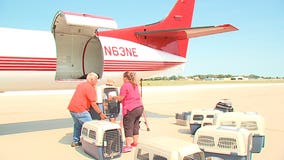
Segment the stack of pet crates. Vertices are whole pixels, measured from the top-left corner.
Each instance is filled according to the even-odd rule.
[[[265,134],[264,130],[265,130],[264,118],[259,114],[255,112],[229,112],[221,115],[216,119],[216,125],[219,126],[228,126],[239,127],[247,129],[251,134],[252,132],[253,140],[254,138],[253,143],[257,143],[254,145],[253,152],[256,153],[260,153],[262,148],[264,148],[265,140]]]
[[[204,151],[206,157],[218,157],[224,159],[247,160],[251,160],[252,153],[260,153],[264,145],[265,141],[264,124],[264,120],[262,116],[257,113],[253,112],[227,112],[217,116],[214,125],[210,126],[206,126],[202,127],[197,130],[194,138],[194,142]]]
[[[256,148],[261,148],[261,144],[253,142],[257,139],[253,139],[253,134],[248,130],[244,128],[240,127],[226,126],[219,126],[213,125],[211,126],[206,126],[199,129],[196,133],[194,139],[194,143],[196,143],[204,153],[206,158],[217,157],[225,160],[229,159],[240,160],[251,160],[252,156],[252,153],[259,153]]]

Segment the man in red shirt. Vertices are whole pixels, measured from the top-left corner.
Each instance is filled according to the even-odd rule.
[[[73,135],[73,141],[71,145],[73,147],[82,145],[81,144],[80,139],[81,133],[81,129],[84,122],[90,121],[92,120],[91,116],[89,112],[90,106],[92,106],[94,110],[98,113],[101,119],[103,120],[107,118],[106,116],[100,109],[97,105],[97,101],[96,86],[98,77],[99,76],[95,73],[92,72],[87,75],[87,81],[83,82],[79,84],[78,85],[75,91],[69,104],[68,109],[69,110],[74,122]]]

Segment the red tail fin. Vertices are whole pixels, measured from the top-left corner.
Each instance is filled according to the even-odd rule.
[[[170,12],[167,17],[163,20],[156,24],[151,26],[151,29],[160,30],[170,29],[185,28],[191,27],[192,20],[195,1],[196,0],[178,0],[175,5]]]
[[[192,19],[193,13],[195,0],[178,0],[166,18],[156,23],[143,26],[140,26],[122,29],[109,31],[103,31],[97,34],[101,36],[106,36],[118,38],[127,40],[142,44],[150,47],[168,52],[175,54],[179,56],[186,57],[186,53],[188,44],[188,39],[185,32],[183,33],[178,32],[179,36],[168,36],[168,34],[161,35],[155,36],[147,35],[147,33],[152,32],[165,32],[169,30],[173,30],[192,27],[191,26]],[[171,32],[171,34],[176,34],[174,33]]]

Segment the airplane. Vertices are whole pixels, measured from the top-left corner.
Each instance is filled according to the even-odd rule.
[[[72,89],[83,80],[89,72],[96,72],[101,78],[98,85],[105,83],[107,79],[111,79],[118,83],[122,81],[122,74],[126,71],[133,71],[137,72],[138,78],[148,78],[165,73],[175,75],[182,72],[187,61],[187,52],[189,39],[203,36],[239,30],[230,24],[225,24],[213,26],[197,27],[191,27],[194,8],[195,0],[178,0],[169,13],[163,20],[151,24],[119,29],[114,19],[107,17],[98,16],[84,13],[78,13],[67,11],[58,11],[54,17],[52,24],[51,31],[41,31],[17,29],[5,28],[0,28],[0,91],[35,90]]]

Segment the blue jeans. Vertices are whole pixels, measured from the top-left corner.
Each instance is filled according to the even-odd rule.
[[[74,122],[73,133],[73,141],[74,143],[78,143],[80,141],[81,131],[82,126],[84,122],[91,121],[92,119],[90,113],[88,111],[80,112],[71,112],[70,110],[70,113],[72,117]]]

